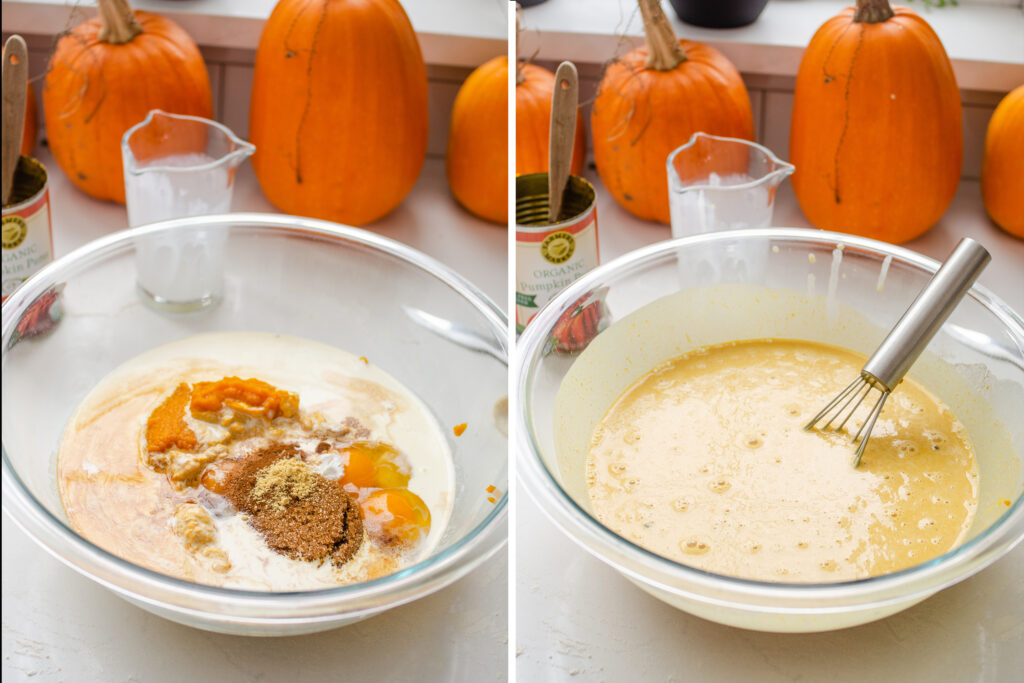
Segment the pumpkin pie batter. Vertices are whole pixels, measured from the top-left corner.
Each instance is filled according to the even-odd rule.
[[[585,472],[595,517],[616,533],[651,551],[681,563],[712,572],[756,580],[786,582],[827,582],[859,579],[900,570],[939,556],[963,541],[978,506],[978,467],[970,442],[955,415],[909,377],[889,397],[858,469],[852,468],[850,434],[802,430],[809,417],[858,374],[865,358],[843,349],[802,341],[761,340],[732,343],[698,350],[657,367],[634,383],[606,413],[593,435]],[[852,420],[855,433],[866,409]]]

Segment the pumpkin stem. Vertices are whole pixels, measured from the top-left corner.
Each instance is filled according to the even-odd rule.
[[[520,41],[522,30],[522,6],[517,2],[516,5],[516,86],[521,85],[525,80],[525,76],[523,72],[523,67],[524,61],[519,58],[520,53],[521,55]]]
[[[855,13],[853,17],[853,22],[868,23],[880,23],[885,21],[895,15],[890,4],[889,0],[857,0]]]
[[[101,19],[101,27],[98,34],[99,41],[114,44],[122,44],[130,42],[134,37],[142,33],[142,28],[135,18],[134,13],[127,0],[98,0],[99,11]]]
[[[661,5],[659,0],[638,0],[639,7],[642,15],[648,50],[648,55],[645,65],[648,69],[660,71],[670,71],[674,69],[687,58]]]

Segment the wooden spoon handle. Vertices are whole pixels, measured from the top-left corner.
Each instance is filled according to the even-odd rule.
[[[549,184],[549,223],[557,222],[561,211],[563,196],[569,175],[575,137],[576,119],[578,104],[578,75],[575,65],[571,62],[565,61],[560,64],[556,73],[552,104],[550,129],[548,178]]]
[[[2,203],[7,206],[13,182],[13,178],[20,154],[26,105],[28,62],[27,46],[19,35],[12,35],[5,44],[3,50],[2,79],[2,151],[2,168]]]

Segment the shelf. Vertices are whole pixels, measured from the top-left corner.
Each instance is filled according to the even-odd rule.
[[[506,52],[507,21],[507,0],[433,0],[429,2],[406,0],[404,6],[417,33],[425,61],[429,64],[474,67],[495,56]],[[156,12],[180,24],[199,46],[251,50],[256,48],[265,21],[277,0],[194,0],[190,2],[173,2],[169,0],[132,0],[132,8]],[[37,35],[56,35],[96,13],[95,7],[80,7],[72,0],[3,0],[3,31]]]
[[[916,2],[914,9],[923,15],[939,36],[945,46],[961,88],[1004,92],[1024,83],[1024,10],[1019,6],[962,3],[955,7],[929,9]],[[534,55],[543,60],[571,60],[583,63],[602,64],[642,42],[642,26],[634,0],[550,0],[546,3],[524,10],[524,31],[521,37],[520,54]],[[682,24],[666,2],[665,7],[678,37],[710,44],[723,52],[745,74],[792,77],[796,74],[803,50],[818,27],[851,3],[843,0],[771,0],[758,20],[749,26],[733,29],[706,29]]]

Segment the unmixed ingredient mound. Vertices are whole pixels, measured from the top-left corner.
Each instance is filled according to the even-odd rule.
[[[250,524],[262,534],[270,548],[293,559],[310,560],[330,559],[334,565],[341,567],[358,551],[363,537],[363,523],[358,504],[339,486],[323,477],[302,461],[300,451],[292,445],[273,444],[252,454],[231,474],[225,494],[236,508],[248,514]]]
[[[111,372],[89,392],[67,424],[57,462],[59,492],[69,522],[83,538],[124,559],[159,573],[202,584],[250,590],[297,591],[352,584],[389,575],[428,555],[439,540],[451,512],[454,472],[445,434],[428,409],[408,388],[369,362],[337,348],[286,335],[228,332],[192,336],[145,351]]]

